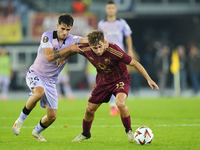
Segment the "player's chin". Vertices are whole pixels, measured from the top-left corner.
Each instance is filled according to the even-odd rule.
[[[62,37],[61,40],[65,40],[66,38],[67,37]]]
[[[97,56],[101,56],[103,54],[97,54]]]
[[[67,38],[67,37],[68,36],[64,35],[60,38],[63,40]]]

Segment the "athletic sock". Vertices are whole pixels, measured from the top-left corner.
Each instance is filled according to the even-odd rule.
[[[92,122],[88,122],[83,119],[83,135],[89,133],[90,133],[90,129],[92,124]]]
[[[47,127],[42,124],[41,122],[41,120],[35,128],[34,126],[34,129],[36,133],[40,133],[46,129]]]
[[[129,130],[132,130],[131,126],[131,122],[130,115],[129,116],[124,118],[122,116],[121,119],[127,133]]]
[[[25,120],[28,116],[31,111],[32,110],[28,110],[25,105],[20,115],[19,120],[24,122]]]

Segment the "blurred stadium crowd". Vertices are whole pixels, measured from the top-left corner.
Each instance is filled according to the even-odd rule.
[[[182,93],[187,90],[192,89],[194,95],[199,94],[200,83],[199,79],[200,75],[200,54],[199,50],[200,46],[200,0],[114,0],[118,8],[118,12],[117,16],[126,20],[133,32],[132,35],[133,44],[137,55],[137,59],[145,68],[150,75],[160,86],[160,95],[169,95],[165,89],[176,89],[174,82],[176,72],[170,69],[173,62],[172,57],[173,51],[176,50],[179,56],[178,69],[180,85],[180,89]],[[0,47],[1,51],[6,50],[10,58],[10,72],[8,70],[6,75],[9,75],[11,82],[7,82],[10,87],[10,91],[24,90],[28,90],[25,81],[25,72],[35,59],[40,40],[42,33],[48,30],[56,30],[57,16],[61,13],[71,13],[75,21],[71,33],[77,35],[85,37],[91,30],[96,29],[98,22],[106,17],[105,11],[105,7],[107,0],[36,0],[0,0]],[[78,55],[70,58],[67,70],[70,76],[70,83],[73,90],[84,90],[89,88],[87,81],[85,72],[87,61],[82,57]],[[136,72],[130,71],[133,82],[131,88],[132,92],[136,94],[139,90],[147,85],[145,79]],[[2,73],[6,65],[2,58],[3,51],[0,56],[0,77],[6,76]],[[0,84],[4,84],[4,80],[0,80]],[[3,88],[0,89],[3,93]],[[3,95],[1,98],[4,99]],[[173,95],[174,93],[169,93]]]

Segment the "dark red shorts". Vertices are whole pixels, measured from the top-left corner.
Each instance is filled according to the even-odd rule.
[[[112,94],[116,95],[115,96],[119,93],[124,93],[128,96],[130,86],[130,82],[123,78],[124,79],[121,79],[115,82],[111,83],[107,85],[96,85],[93,91],[92,92],[90,99],[89,97],[89,102],[97,104],[101,103],[105,103],[109,102],[110,99]]]

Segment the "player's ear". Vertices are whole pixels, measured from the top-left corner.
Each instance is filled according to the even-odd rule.
[[[58,23],[57,26],[57,30],[59,26],[59,25]]]
[[[107,41],[104,39],[105,48],[108,48],[108,41]]]

